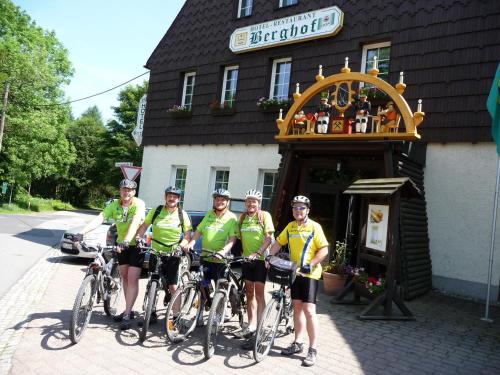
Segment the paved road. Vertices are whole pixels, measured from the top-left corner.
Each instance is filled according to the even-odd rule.
[[[80,225],[90,219],[91,215],[87,213],[69,212],[62,211],[53,213],[45,214],[13,215],[0,215],[0,250],[2,254],[2,263],[7,265],[0,274],[0,298],[11,288],[11,286],[16,282],[43,256],[47,254],[48,250],[54,245],[59,243],[62,234],[66,229]]]
[[[124,332],[119,331],[117,325],[103,314],[102,306],[98,306],[82,341],[76,345],[71,345],[68,336],[68,326],[71,308],[85,269],[85,263],[73,261],[53,250],[35,264],[33,269],[16,284],[17,293],[10,291],[0,301],[0,373],[21,374],[85,374],[92,373],[121,374],[158,374],[163,373],[186,374],[259,374],[288,375],[300,372],[311,374],[488,374],[500,374],[500,308],[492,307],[491,315],[493,323],[482,322],[479,318],[484,313],[484,306],[475,302],[456,299],[433,292],[407,304],[417,318],[416,322],[385,321],[361,321],[356,319],[363,306],[331,305],[329,296],[319,293],[318,311],[321,328],[319,343],[319,356],[316,366],[307,369],[300,366],[303,354],[283,359],[278,351],[290,342],[291,336],[280,336],[270,356],[260,364],[255,364],[250,353],[239,350],[239,342],[229,334],[235,327],[235,322],[231,322],[221,338],[221,346],[212,360],[204,361],[202,348],[203,330],[197,329],[192,338],[178,345],[168,345],[160,325],[153,327],[152,333],[144,343],[139,342],[137,328]],[[141,301],[145,282],[144,278],[141,282]]]

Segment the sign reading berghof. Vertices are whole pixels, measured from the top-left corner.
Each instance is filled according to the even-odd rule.
[[[232,34],[230,38],[230,48],[232,52],[237,53],[245,52],[257,49],[267,48],[285,44],[301,42],[306,40],[326,37],[335,35],[342,27],[343,23],[343,12],[336,6],[334,6],[300,14],[245,27],[236,29]]]

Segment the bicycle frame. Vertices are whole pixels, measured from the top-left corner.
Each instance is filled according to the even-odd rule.
[[[85,277],[86,276],[94,274],[96,277],[98,288],[97,292],[98,292],[97,296],[98,304],[101,298],[104,300],[107,296],[107,291],[104,284],[105,280],[108,280],[109,284],[114,282],[112,275],[113,268],[118,266],[118,261],[117,263],[116,256],[115,247],[111,246],[106,247],[102,247],[99,245],[97,250],[95,259],[88,265]],[[103,253],[105,250],[109,250],[113,251],[113,255],[111,259],[107,262],[104,258]],[[83,242],[81,246],[86,246]]]

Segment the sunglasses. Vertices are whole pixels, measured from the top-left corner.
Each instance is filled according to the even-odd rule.
[[[291,208],[294,210],[299,210],[301,211],[307,209],[307,207],[305,206],[295,206]]]

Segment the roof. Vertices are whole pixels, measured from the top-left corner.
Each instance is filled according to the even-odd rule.
[[[410,178],[406,177],[401,177],[399,178],[367,179],[361,179],[356,181],[344,191],[344,194],[378,196],[387,197],[392,195],[397,191],[401,189],[403,194],[416,196],[421,194],[420,190]]]
[[[236,18],[237,0],[217,0],[217,6],[206,0],[187,0],[175,21],[160,42],[147,62],[147,66],[151,71],[144,130],[144,145],[234,144],[273,144],[277,130],[275,121],[279,113],[263,113],[255,104],[261,96],[268,97],[271,71],[270,64],[275,58],[292,57],[290,97],[297,81],[303,90],[312,84],[319,65],[323,64],[323,74],[328,75],[336,73],[343,66],[345,57],[349,55],[351,68],[356,72],[360,70],[363,45],[388,41],[391,45],[388,82],[397,83],[400,71],[404,71],[406,87],[405,96],[413,111],[420,97],[423,101],[424,122],[418,128],[424,142],[491,142],[491,120],[485,104],[500,57],[500,1],[464,0],[379,0],[339,1],[335,4],[344,12],[344,26],[336,36],[235,55],[229,49],[229,36],[237,28],[331,6],[332,0],[299,1],[297,5],[281,9],[277,8],[278,0],[254,0],[251,17]],[[209,102],[220,100],[223,68],[228,65],[239,65],[235,113],[228,116],[215,116],[210,113]],[[183,74],[191,71],[196,72],[192,118],[175,120],[168,116],[167,109],[180,102],[182,94]],[[314,111],[315,102],[304,111]],[[378,105],[372,101],[372,109]]]

